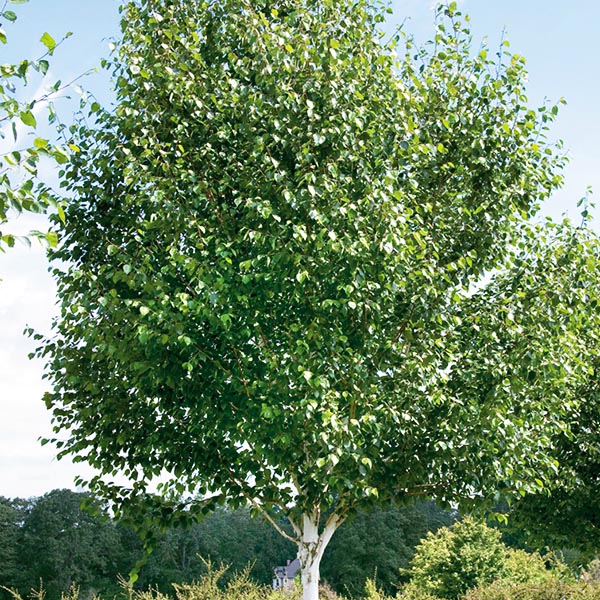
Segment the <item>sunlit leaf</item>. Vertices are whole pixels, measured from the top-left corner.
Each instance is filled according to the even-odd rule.
[[[56,46],[56,42],[54,39],[49,33],[45,32],[40,39],[40,40],[48,49],[51,53],[55,48]]]
[[[27,110],[28,111],[24,111],[20,112],[19,117],[20,115],[20,120],[26,125],[32,127],[36,127],[36,121],[35,117],[31,111]]]

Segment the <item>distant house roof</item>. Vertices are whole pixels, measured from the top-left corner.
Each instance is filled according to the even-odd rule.
[[[292,582],[294,578],[301,568],[301,564],[298,558],[297,558],[292,561],[288,561],[287,565],[283,566],[278,566],[274,568],[276,583],[274,580],[274,588],[276,584],[278,587],[283,587],[288,584]]]
[[[298,558],[297,558],[287,564],[286,569],[288,578],[293,579],[301,568],[301,564]]]

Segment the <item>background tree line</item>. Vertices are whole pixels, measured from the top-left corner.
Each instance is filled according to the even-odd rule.
[[[15,589],[25,596],[42,581],[48,600],[55,600],[73,584],[80,586],[82,598],[96,593],[108,598],[117,591],[119,575],[127,575],[143,554],[142,542],[132,530],[117,523],[101,510],[97,516],[81,510],[81,503],[88,495],[67,490],[54,490],[40,497],[27,499],[11,499],[0,497],[0,585]],[[170,528],[162,534],[153,553],[141,571],[137,588],[155,587],[164,592],[172,592],[172,583],[188,582],[198,578],[206,568],[202,559],[231,566],[224,576],[224,581],[251,564],[253,577],[258,583],[270,584],[273,567],[295,557],[295,548],[260,518],[253,519],[247,509],[224,509],[215,512],[188,529]],[[377,575],[378,586],[391,593],[396,590],[401,578],[400,568],[407,568],[417,543],[428,533],[453,522],[455,515],[427,501],[401,508],[389,506],[362,514],[341,528],[333,539],[322,564],[322,576],[337,591],[355,594],[363,591],[366,579]],[[0,590],[0,599],[10,598],[6,590]]]

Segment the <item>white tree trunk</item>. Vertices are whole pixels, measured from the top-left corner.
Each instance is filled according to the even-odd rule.
[[[318,600],[319,596],[319,577],[320,579],[319,567],[320,561],[315,560],[311,563],[303,564],[301,574],[301,579],[303,594],[303,600]]]
[[[298,543],[298,557],[302,565],[301,574],[301,579],[303,591],[303,600],[319,600],[319,580],[320,576],[319,569],[322,556],[326,547],[340,522],[339,518],[333,514],[328,520],[321,534],[319,536],[319,514],[316,510],[314,514],[303,514],[301,537]]]

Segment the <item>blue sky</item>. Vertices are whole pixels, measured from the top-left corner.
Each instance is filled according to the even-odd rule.
[[[567,100],[551,133],[551,139],[563,139],[572,161],[567,169],[565,186],[548,204],[544,211],[555,216],[567,211],[577,219],[576,203],[590,185],[600,191],[600,2],[595,0],[462,0],[461,9],[470,15],[474,38],[478,43],[486,35],[491,48],[497,46],[504,28],[512,51],[526,56],[529,73],[529,96],[531,105],[537,106],[547,97],[555,102],[563,96]],[[50,419],[40,399],[46,386],[42,380],[42,365],[26,358],[34,345],[21,334],[26,325],[47,332],[54,313],[54,287],[42,249],[34,245],[31,249],[21,245],[0,257],[0,415],[0,496],[14,497],[40,495],[57,487],[72,487],[73,476],[82,469],[65,460],[56,461],[49,446],[41,447],[37,439],[50,433]],[[1,63],[26,57],[34,58],[44,51],[39,39],[46,30],[58,40],[68,31],[74,32],[52,59],[51,78],[67,82],[99,64],[101,57],[107,55],[110,39],[119,34],[118,0],[29,0],[28,4],[10,6],[19,16],[15,26],[3,23],[9,37],[9,44],[0,48]],[[405,22],[405,29],[422,41],[432,36],[434,17],[431,0],[391,0],[395,23]],[[78,82],[104,102],[110,99],[110,80],[107,74],[95,73]],[[15,230],[26,231],[30,228],[43,226],[38,219],[26,216],[13,223]],[[66,101],[59,104],[59,115],[67,122],[72,110]],[[29,92],[34,93],[40,82],[32,82]]]

